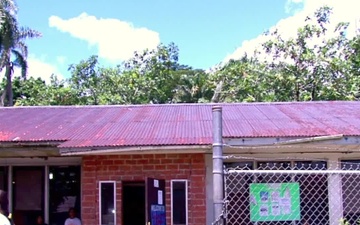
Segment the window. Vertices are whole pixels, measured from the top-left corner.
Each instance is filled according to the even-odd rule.
[[[2,166],[0,168],[0,189],[6,191],[8,191],[8,187],[7,189],[8,183],[8,167]]]
[[[188,181],[186,180],[172,180],[171,183],[171,201],[172,225],[187,225],[188,223],[188,191],[187,189],[188,185]]]
[[[115,225],[116,223],[116,182],[114,181],[101,181],[99,184],[99,204],[100,214],[99,218],[100,222],[100,225]]]

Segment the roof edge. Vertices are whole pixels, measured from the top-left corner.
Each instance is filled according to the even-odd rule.
[[[49,140],[43,141],[45,140],[37,141],[30,141],[26,140],[28,141],[0,141],[0,148],[3,147],[20,147],[25,146],[23,147],[34,146],[53,146],[57,147],[65,141],[61,141],[57,140],[55,141]]]
[[[150,154],[173,153],[205,153],[212,150],[212,145],[206,144],[208,145],[180,145],[182,146],[177,145],[155,146],[122,147],[116,148],[105,148],[95,149],[83,148],[79,149],[79,148],[73,149],[75,148],[67,149],[60,149],[59,152],[61,156],[74,156],[97,155],[121,154]]]
[[[355,101],[337,100],[332,101],[299,101],[277,102],[232,102],[234,103],[226,102],[216,103],[212,102],[208,103],[176,103],[172,104],[168,103],[164,104],[127,104],[119,105],[121,104],[111,105],[53,105],[31,106],[24,106],[4,107],[0,109],[12,110],[17,109],[42,108],[40,109],[67,108],[123,108],[127,108],[150,107],[162,107],[166,106],[168,107],[189,106],[212,106],[217,105],[221,106],[232,105],[279,105],[302,104],[321,104],[342,103],[359,104],[359,102]]]

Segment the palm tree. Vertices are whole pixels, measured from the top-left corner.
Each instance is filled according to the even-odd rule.
[[[0,70],[5,69],[5,77],[7,81],[5,89],[2,94],[0,100],[0,106],[4,106],[5,104],[9,106],[13,106],[12,78],[15,66],[21,68],[21,75],[23,79],[26,79],[27,69],[27,60],[28,50],[27,46],[24,41],[29,38],[36,38],[42,36],[39,32],[26,27],[21,27],[18,22],[16,16],[16,10],[15,5],[12,1],[8,0],[0,0],[0,4],[4,3],[4,5],[0,6],[2,17],[0,32]]]

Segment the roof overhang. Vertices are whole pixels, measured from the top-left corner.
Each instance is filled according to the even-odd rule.
[[[226,137],[222,138],[227,145],[242,146],[248,146],[269,145],[280,145],[301,144],[305,144],[309,143],[314,144],[356,144],[360,143],[360,137],[356,136],[345,136],[342,134],[338,134],[334,135],[314,136],[306,136],[300,137],[296,136],[292,137]]]
[[[223,138],[224,142],[224,154],[255,154],[282,153],[286,154],[297,153],[325,153],[323,152],[349,153],[360,152],[360,136],[344,136],[340,134],[338,135],[312,137],[292,137],[242,138]],[[190,145],[172,145],[150,146],[123,146],[101,147],[65,148],[57,147],[64,142],[60,141],[40,141],[36,142],[30,141],[12,141],[10,142],[0,142],[0,157],[44,157],[67,156],[101,155],[152,154],[170,154],[175,153],[179,154],[196,153],[203,153],[208,154],[212,153],[212,144]]]
[[[39,141],[35,142],[29,141],[24,142],[16,141],[18,142],[10,141],[8,142],[0,142],[0,157],[3,158],[8,158],[13,157],[11,158],[24,157],[51,157],[60,156],[59,151],[60,150],[56,147],[62,142],[57,142]]]
[[[108,148],[110,147],[92,148],[76,148],[60,149],[60,154],[63,156],[70,156],[93,155],[116,155],[123,154],[121,155],[132,154],[175,154],[173,153],[180,154],[193,153],[191,154],[200,153],[211,153],[212,149],[212,145],[168,145],[166,146],[142,146],[120,147],[114,147]]]
[[[343,153],[347,154],[352,153],[360,153],[360,137],[356,136],[330,135],[328,136],[306,137],[266,138],[224,138],[224,152],[230,154],[236,154],[240,153],[245,154],[269,154],[275,153],[279,154],[304,153]]]

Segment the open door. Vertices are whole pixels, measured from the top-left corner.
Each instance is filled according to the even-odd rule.
[[[147,178],[146,183],[146,217],[147,225],[166,225],[166,221],[165,200],[165,180],[156,179],[152,178]]]

